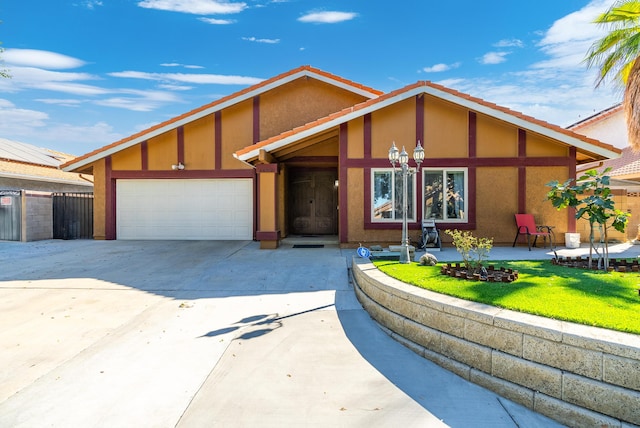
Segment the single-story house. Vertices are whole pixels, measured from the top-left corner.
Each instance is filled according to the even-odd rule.
[[[94,175],[95,184],[94,237],[100,239],[257,239],[263,248],[276,248],[282,238],[291,235],[336,235],[342,246],[399,243],[402,224],[400,198],[401,180],[387,159],[392,142],[410,154],[419,142],[424,148],[425,158],[419,171],[409,177],[409,232],[415,242],[420,234],[422,219],[434,219],[440,230],[454,228],[474,231],[477,236],[492,237],[496,244],[513,242],[515,231],[514,213],[533,213],[539,223],[552,224],[557,234],[575,230],[575,220],[567,210],[558,211],[545,201],[546,182],[574,177],[577,165],[619,156],[620,150],[610,145],[431,82],[421,81],[387,94],[309,66],[301,66],[63,164],[63,170]]]

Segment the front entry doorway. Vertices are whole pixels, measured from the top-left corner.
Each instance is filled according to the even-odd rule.
[[[289,171],[289,233],[296,235],[336,235],[338,231],[337,203],[338,199],[336,183],[337,179],[337,168],[331,168],[316,169],[310,168],[294,168]]]

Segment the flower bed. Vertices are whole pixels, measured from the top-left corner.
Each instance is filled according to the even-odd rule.
[[[441,267],[441,274],[461,279],[477,281],[500,282],[510,283],[518,279],[519,274],[517,270],[509,269],[502,267],[496,269],[494,265],[489,265],[486,269],[482,268],[479,270],[472,270],[458,263],[447,263]]]
[[[626,272],[640,272],[640,265],[637,259],[632,260],[611,258],[609,261],[609,271]],[[588,257],[583,257],[579,256],[573,257],[563,257],[562,256],[552,259],[552,263],[557,265],[574,268],[589,269],[588,261]],[[597,258],[593,258],[591,269],[594,270],[599,270]]]

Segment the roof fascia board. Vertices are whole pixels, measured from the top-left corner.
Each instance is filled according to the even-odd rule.
[[[465,99],[429,86],[427,86],[424,92],[437,97],[488,115],[512,124],[521,128],[555,139],[596,154],[610,158],[618,158],[620,154],[598,146],[589,144],[577,138],[572,137],[554,130],[528,121],[513,115],[470,100]]]
[[[67,172],[86,165],[152,138],[196,120],[251,98],[288,83],[302,77],[308,76],[332,85],[358,94],[370,98],[376,98],[378,95],[308,70],[301,70],[297,72],[245,93],[221,103],[210,107],[187,116],[182,119],[144,134],[123,144],[98,153],[79,162],[70,164],[66,167],[62,169]]]
[[[526,120],[505,112],[501,111],[471,100],[466,99],[428,85],[421,85],[364,108],[358,109],[334,119],[269,144],[260,148],[269,151],[276,150],[298,140],[303,139],[363,115],[383,108],[416,95],[423,94],[428,94],[501,120],[519,127],[577,147],[584,150],[609,158],[616,158],[621,155],[605,148],[586,143],[581,140]],[[259,148],[256,149],[238,156],[234,155],[237,159],[244,161],[257,157]]]
[[[0,177],[29,180],[29,181],[48,182],[63,184],[68,184],[89,187],[94,187],[94,184],[89,182],[76,181],[67,179],[48,177],[44,177],[24,174],[4,172],[0,172]]]
[[[397,102],[422,92],[424,92],[420,89],[414,89],[387,99],[368,107],[357,109],[336,118],[282,139],[273,142],[273,143],[257,148],[239,156],[234,153],[234,157],[242,161],[246,161],[253,158],[257,158],[260,148],[268,152],[278,149],[298,140],[303,139],[322,132],[346,122],[369,113],[393,104]]]
[[[375,98],[380,95],[365,90],[361,88],[350,85],[348,83],[333,79],[329,77],[316,73],[312,71],[306,71],[299,74],[310,76],[318,80],[340,88],[357,94],[369,98]]]

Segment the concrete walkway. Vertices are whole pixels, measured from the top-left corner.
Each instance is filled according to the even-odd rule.
[[[0,242],[0,427],[290,427],[391,427],[558,427],[554,422],[464,380],[416,355],[386,335],[355,300],[347,269],[355,252],[333,246],[320,249],[281,248],[275,251],[260,250],[255,242],[51,241],[27,243]],[[438,255],[449,254],[453,260],[456,252],[450,248]]]

